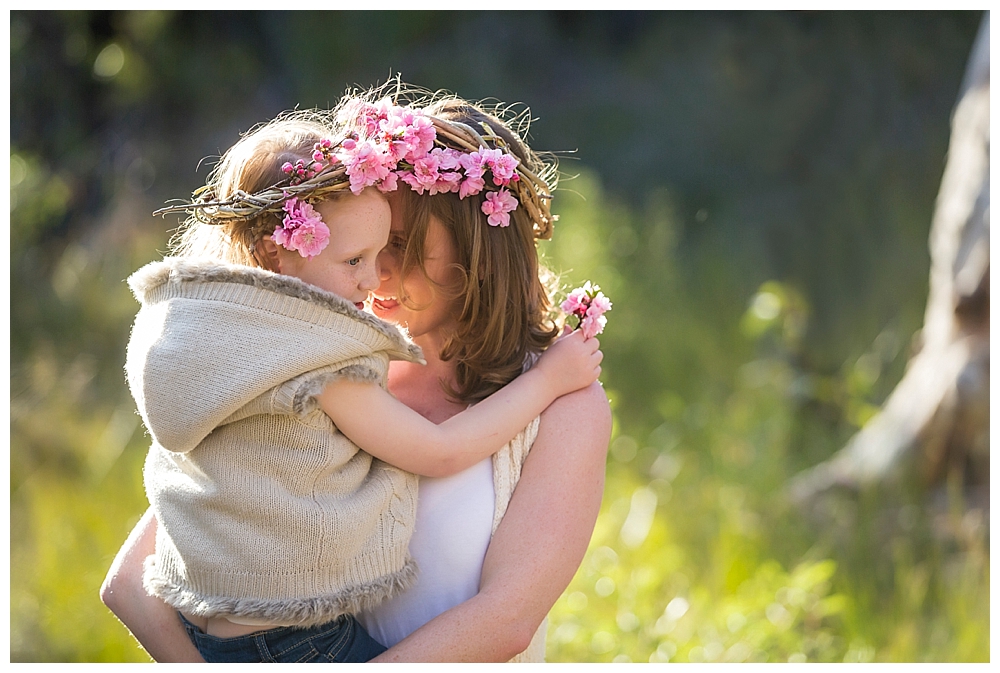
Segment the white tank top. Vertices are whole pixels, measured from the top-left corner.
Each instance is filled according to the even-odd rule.
[[[478,592],[483,562],[491,537],[495,503],[492,461],[490,457],[458,474],[443,478],[420,477],[415,528],[409,545],[410,553],[419,566],[415,583],[406,591],[356,616],[372,637],[387,647],[392,646],[438,615],[474,596]]]

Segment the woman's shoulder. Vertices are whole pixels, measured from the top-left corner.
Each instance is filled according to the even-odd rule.
[[[572,422],[578,429],[582,425],[595,428],[606,423],[610,429],[611,415],[610,403],[602,385],[597,381],[588,386],[558,398],[541,413],[541,426]]]
[[[541,415],[537,434],[531,451],[551,453],[567,451],[576,455],[583,451],[599,456],[606,454],[611,433],[612,423],[611,409],[606,393],[598,381],[587,387],[557,398]]]

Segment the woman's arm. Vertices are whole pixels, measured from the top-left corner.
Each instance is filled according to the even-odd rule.
[[[122,622],[152,658],[158,662],[205,662],[187,635],[176,611],[161,600],[146,593],[142,580],[145,559],[154,553],[157,522],[152,509],[148,509],[136,525],[114,560],[101,588],[100,595],[103,602]]]
[[[611,429],[611,412],[603,389],[597,384],[557,399],[543,414],[539,432],[523,468],[508,509],[491,542],[484,563],[479,594],[437,617],[374,660],[378,662],[459,661],[506,661],[525,650],[538,627],[576,572],[590,541],[602,498],[607,447]]]
[[[479,403],[439,424],[433,423],[399,401],[386,391],[373,383],[342,379],[331,382],[317,398],[319,404],[343,434],[366,452],[401,469],[423,476],[440,477],[452,475],[477,463],[500,449],[511,440],[534,418],[560,396],[589,386],[598,379],[602,356],[597,338],[585,339],[580,331],[560,339],[545,352],[534,367]]]

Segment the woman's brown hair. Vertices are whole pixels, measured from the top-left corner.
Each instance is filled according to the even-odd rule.
[[[401,185],[399,198],[407,234],[407,241],[401,264],[401,278],[416,268],[424,273],[423,253],[430,217],[435,216],[449,233],[455,245],[462,282],[456,291],[440,287],[445,299],[454,299],[458,327],[445,343],[440,357],[456,362],[456,386],[445,386],[453,397],[462,402],[480,401],[517,377],[531,359],[551,344],[559,331],[552,317],[551,289],[543,279],[551,275],[539,265],[534,232],[537,228],[526,208],[520,207],[511,213],[509,227],[490,226],[481,208],[485,193],[463,199],[454,193],[421,196]],[[487,123],[522,163],[537,173],[542,161],[501,119],[462,99],[450,97],[435,101],[423,109],[425,113],[448,121],[461,122],[477,130]]]

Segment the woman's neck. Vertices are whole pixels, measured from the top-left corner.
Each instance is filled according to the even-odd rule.
[[[440,355],[443,339],[428,335],[413,339],[415,343],[422,348],[427,365],[421,365],[404,361],[394,361],[390,363],[388,378],[388,386],[391,393],[404,404],[434,423],[440,423],[465,409],[468,405],[450,399],[441,383],[455,385],[455,362],[441,360]]]

